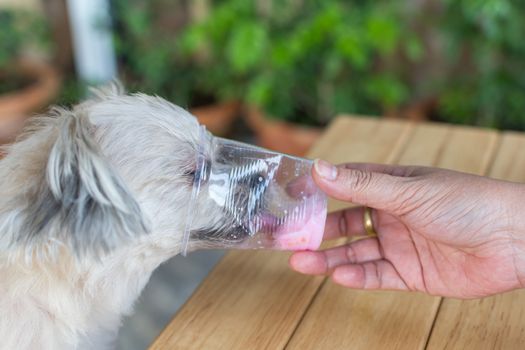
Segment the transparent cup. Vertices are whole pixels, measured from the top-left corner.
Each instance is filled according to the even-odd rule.
[[[319,248],[322,240],[327,211],[327,197],[315,184],[311,176],[311,172],[313,164],[311,160],[291,156],[243,143],[212,136],[202,127],[199,146],[196,158],[196,169],[183,239],[182,253],[185,255],[190,246],[202,247],[202,240],[209,240],[206,246],[210,248],[239,249],[314,250]],[[213,227],[200,227],[195,217],[197,215],[206,215],[218,217]]]

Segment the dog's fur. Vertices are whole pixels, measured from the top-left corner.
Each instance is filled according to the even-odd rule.
[[[36,118],[17,142],[7,148],[5,157],[0,163],[0,349],[102,349],[111,347],[118,330],[122,316],[131,312],[133,304],[156,267],[164,261],[180,252],[188,200],[190,194],[200,127],[195,118],[184,110],[161,99],[140,94],[126,95],[116,86],[97,92],[97,96],[71,109],[54,108],[47,115]],[[195,220],[195,226],[207,226],[201,220],[216,220],[207,208],[206,218]]]

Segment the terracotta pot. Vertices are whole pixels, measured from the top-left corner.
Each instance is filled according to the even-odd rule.
[[[58,73],[48,64],[42,62],[23,60],[14,65],[12,69],[24,76],[29,77],[32,82],[31,84],[19,90],[0,95],[0,144],[12,142],[23,126],[27,118],[44,107],[57,95],[60,84],[60,79]]]
[[[191,113],[196,116],[200,123],[206,126],[206,128],[214,134],[214,135],[223,136],[227,135],[230,131],[233,123],[239,115],[240,111],[240,103],[237,101],[231,101],[213,105],[194,108],[189,109]]]
[[[308,127],[298,124],[275,120],[271,119],[267,116],[258,108],[254,106],[249,106],[245,108],[245,114],[248,124],[256,134],[258,144],[263,147],[280,152],[298,156],[304,156],[315,142],[320,136],[322,132],[322,128]]]

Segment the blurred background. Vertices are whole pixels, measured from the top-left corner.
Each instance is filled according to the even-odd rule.
[[[457,123],[502,129],[525,130],[525,1],[515,0],[192,0],[0,0],[0,144],[12,141],[28,118],[54,104],[71,105],[88,96],[87,87],[119,78],[129,91],[140,91],[161,96],[188,109],[214,133],[302,156],[334,117],[340,114],[356,114],[377,117]],[[120,349],[143,349],[149,344],[220,257],[223,252],[201,252],[185,258],[176,257],[156,271],[138,304],[136,314],[126,319],[119,340]]]

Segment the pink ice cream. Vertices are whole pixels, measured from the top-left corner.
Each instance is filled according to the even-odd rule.
[[[283,250],[317,250],[320,246],[322,241],[327,213],[326,203],[319,203],[313,211],[306,221],[300,221],[291,223],[287,223],[280,227],[274,234],[274,249]]]

